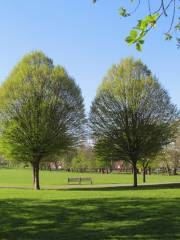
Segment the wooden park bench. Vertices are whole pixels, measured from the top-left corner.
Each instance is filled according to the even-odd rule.
[[[83,182],[90,182],[92,185],[92,178],[89,177],[85,178],[79,177],[81,178],[68,178],[68,183],[75,182],[76,182],[80,184]]]

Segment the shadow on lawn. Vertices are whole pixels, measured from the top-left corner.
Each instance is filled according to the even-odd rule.
[[[100,199],[64,200],[51,200],[45,201],[21,199],[6,199],[0,202],[0,240],[52,240],[56,239],[65,240],[86,240],[90,239],[94,240],[117,239],[166,239],[168,240],[180,238],[180,224],[179,220],[180,206],[180,199],[157,199],[141,199],[135,198],[131,199],[125,198],[106,198]]]
[[[84,187],[84,189],[82,184],[80,189],[77,185],[77,189],[76,187],[64,189],[58,189],[58,191],[62,191],[60,190],[67,191],[65,190],[70,191],[111,191],[128,190],[132,191],[133,189],[134,191],[141,190],[152,190],[169,189],[171,188],[175,189],[180,188],[180,182],[178,183],[166,183],[150,185],[151,184],[145,185],[139,185],[139,186],[135,188],[132,186],[115,186],[115,185],[111,187],[112,186],[104,187],[97,187],[92,185],[90,188]],[[55,190],[52,188],[48,188],[48,190]]]

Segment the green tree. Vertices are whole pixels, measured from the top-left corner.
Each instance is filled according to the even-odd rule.
[[[110,169],[110,172],[112,169],[113,161],[119,160],[112,150],[111,148],[112,146],[111,139],[102,137],[98,139],[97,138],[94,146],[94,150],[96,157],[96,168],[101,170],[106,169]]]
[[[65,169],[69,171],[72,166],[72,161],[77,154],[77,149],[74,149],[70,151],[66,151],[65,153],[58,157],[58,163],[60,163],[64,170]]]
[[[95,157],[92,147],[88,145],[82,145],[78,148],[76,156],[73,159],[71,165],[72,168],[78,170],[82,171],[91,170],[96,168],[96,164]]]
[[[148,32],[150,32],[157,25],[159,20],[164,17],[165,17],[164,21],[166,25],[167,30],[164,34],[165,38],[165,40],[170,40],[174,37],[175,37],[177,42],[177,46],[180,47],[180,39],[179,35],[180,27],[180,20],[179,11],[180,7],[179,0],[157,0],[159,1],[147,0],[143,1],[139,0],[138,1],[132,0],[128,0],[130,1],[124,1],[124,6],[120,7],[119,13],[120,15],[121,16],[126,18],[131,16],[137,13],[138,15],[138,10],[141,9],[147,9],[146,13],[144,14],[145,16],[141,19],[139,19],[135,27],[131,30],[129,35],[125,40],[129,45],[134,44],[135,44],[137,50],[141,52],[142,46],[144,43],[144,39]],[[92,0],[95,4],[98,0]],[[169,20],[169,25],[167,22],[167,17]],[[130,8],[133,7],[133,9]],[[130,9],[132,10],[127,10]]]
[[[155,156],[151,156],[150,158],[144,158],[144,159],[142,158],[139,164],[140,167],[142,172],[143,182],[144,184],[146,181],[146,175],[148,168],[150,168],[155,160],[156,159]]]
[[[165,169],[166,173],[169,175],[174,174],[172,175],[176,175],[177,173],[177,169],[180,168],[180,126],[178,122],[177,123],[177,130],[175,138],[171,143],[164,147],[162,151],[158,154],[155,157],[155,161],[153,161],[153,163],[155,162],[157,163],[155,167],[157,168],[158,167]]]
[[[169,148],[167,154],[168,152],[168,159],[169,165],[172,170],[173,175],[176,175],[177,174],[177,170],[180,166],[180,145],[178,144],[177,143],[177,142],[179,139],[177,141],[173,143],[173,145]]]
[[[164,158],[161,158],[161,165],[164,165],[168,174],[170,175],[171,174],[175,175],[177,174],[177,170],[180,166],[180,135],[178,134],[175,140],[167,146],[164,150]]]
[[[90,118],[90,125],[95,142],[98,145],[99,153],[106,155],[111,159],[116,160],[122,159],[131,163],[134,171],[134,186],[137,187],[137,163],[146,158],[150,157],[156,153],[165,145],[171,142],[175,132],[174,122],[178,117],[178,113],[176,108],[170,101],[168,94],[161,86],[158,82],[152,75],[150,71],[140,60],[136,61],[130,58],[124,60],[119,64],[113,66],[109,71],[99,89],[91,107]]]
[[[41,52],[32,52],[24,57],[16,66],[7,79],[0,88],[0,146],[0,150],[7,159],[31,163],[33,170],[33,181],[35,189],[40,189],[39,180],[39,164],[50,155],[57,154],[76,146],[82,138],[83,132],[83,126],[85,119],[83,101],[80,89],[61,66],[54,66],[52,60],[47,57]]]

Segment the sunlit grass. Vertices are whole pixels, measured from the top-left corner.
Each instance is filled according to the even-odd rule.
[[[80,240],[95,240],[148,239],[163,239],[167,240],[176,239],[180,239],[180,189],[175,184],[170,187],[166,186],[151,186],[139,187],[138,189],[128,188],[123,189],[112,188],[108,189],[104,188],[99,189],[59,190],[42,190],[38,191],[27,189],[0,189],[0,239],[5,240],[67,240],[71,239]],[[74,173],[41,171],[41,186],[55,186],[67,184],[67,178],[71,176],[89,176],[93,178],[94,184],[127,183],[132,183],[132,174],[108,174],[86,173]],[[30,169],[0,169],[0,185],[13,186],[31,186],[31,179],[32,173]],[[179,176],[169,176],[153,175],[147,177],[148,183],[157,182],[179,182]]]
[[[91,173],[77,173],[57,171],[41,171],[40,174],[40,181],[42,186],[57,186],[69,184],[67,182],[67,178],[70,177],[92,177],[93,181],[93,184],[132,184],[133,180],[133,178],[132,174],[125,174],[115,173],[111,174]],[[32,170],[30,169],[0,169],[0,186],[32,186]],[[147,176],[147,183],[155,183],[176,182],[180,182],[180,175],[175,176],[157,175],[150,175],[152,176]],[[142,184],[142,177],[140,174],[138,177],[138,182]]]

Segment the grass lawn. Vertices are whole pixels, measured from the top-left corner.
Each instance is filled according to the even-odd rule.
[[[176,188],[143,187],[137,190],[129,189],[74,190],[44,190],[38,191],[26,189],[27,190],[15,189],[0,189],[0,240],[68,240],[78,240],[103,240],[107,239],[111,240],[132,239],[164,239],[162,240],[180,239],[180,189]]]
[[[152,187],[146,186],[135,189],[131,188],[119,189],[115,188],[107,189],[93,189],[89,190],[85,189],[63,190],[44,190],[38,191],[27,189],[0,189],[0,240],[64,240],[81,240],[88,239],[92,240],[139,239],[180,239],[180,189],[174,185],[174,187],[164,187],[156,186]],[[53,186],[67,184],[67,177],[84,176],[92,176],[94,184],[117,183],[132,183],[132,174],[120,174],[74,173],[41,171],[41,186]],[[32,171],[29,169],[0,169],[0,185],[12,186],[14,185],[31,186],[31,181]],[[162,182],[176,182],[180,181],[180,176],[170,176],[152,175],[147,178],[147,183]],[[139,182],[141,182],[141,176],[139,176]]]
[[[40,174],[40,180],[41,186],[53,186],[66,185],[67,183],[67,178],[70,177],[88,177],[88,176],[93,178],[93,184],[132,184],[133,180],[133,178],[132,174],[123,174],[115,173],[111,174],[89,173],[72,173],[57,171],[41,171]],[[0,169],[0,186],[32,186],[32,170],[30,169]],[[152,176],[147,176],[147,183],[154,183],[175,182],[180,182],[180,175],[176,176],[156,175],[150,175]],[[138,177],[138,182],[142,184],[142,177],[140,174]]]

